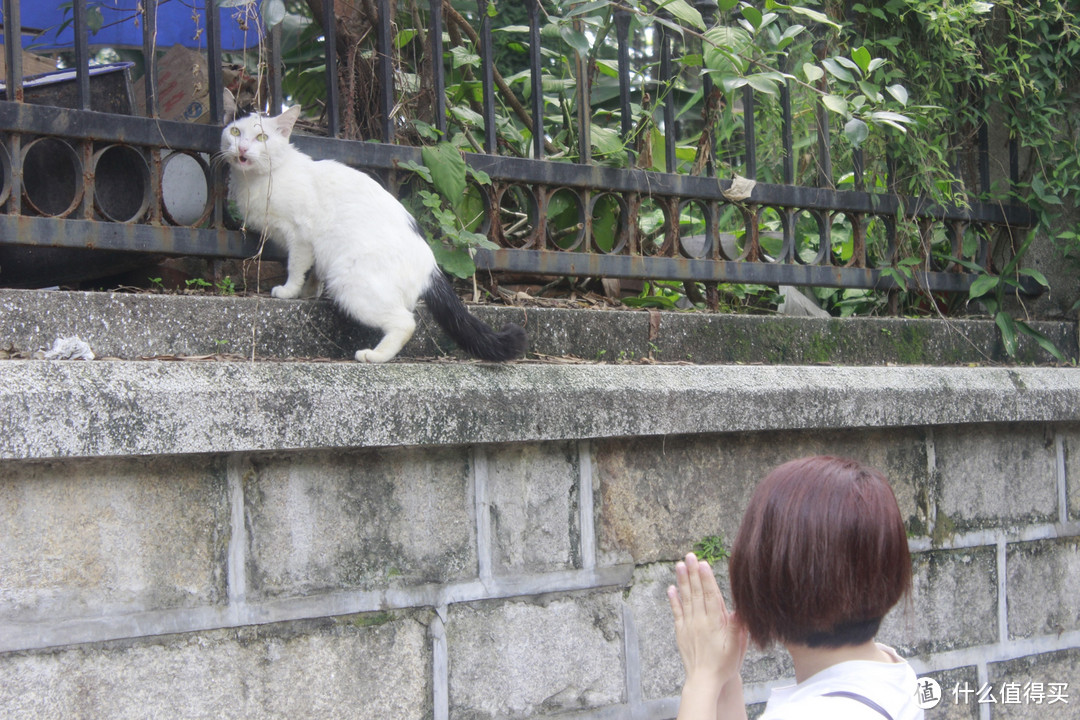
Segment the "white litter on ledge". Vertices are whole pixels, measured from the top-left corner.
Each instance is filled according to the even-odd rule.
[[[88,344],[77,336],[58,338],[54,341],[52,348],[44,353],[44,358],[48,360],[92,360],[96,357]]]

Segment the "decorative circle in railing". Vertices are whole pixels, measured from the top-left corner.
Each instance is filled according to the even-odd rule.
[[[992,238],[992,227],[982,223],[970,223],[965,225],[962,243],[963,253],[963,259],[970,261],[983,268],[987,268]],[[961,271],[970,271],[970,268],[961,268]]]
[[[515,249],[531,249],[537,246],[536,230],[539,213],[537,198],[532,189],[521,185],[512,184],[499,186],[495,190],[495,206],[498,210],[498,235],[504,247]]]
[[[788,224],[786,215],[779,208],[764,206],[759,206],[756,213],[756,222],[758,230],[758,243],[761,254],[760,259],[766,262],[783,262],[787,256],[787,249],[785,245],[786,228]]]
[[[865,256],[865,268],[876,268],[889,265],[888,256],[889,244],[884,223],[879,216],[867,215],[861,218],[861,226],[864,240]]]
[[[488,236],[491,225],[491,199],[487,189],[471,181],[467,183],[463,199],[459,209],[461,220],[466,230]]]
[[[830,219],[830,240],[831,250],[830,263],[838,267],[857,266],[862,258],[856,258],[856,234],[861,231],[861,225],[857,226],[853,219],[852,215],[842,212],[835,212]]]
[[[206,160],[201,154],[181,151],[176,151],[164,158],[161,171],[162,199],[162,214],[166,221],[174,225],[187,226],[199,226],[208,219],[212,210],[212,194],[210,190],[212,182],[212,172]]]
[[[714,222],[708,207],[701,200],[683,200],[679,205],[679,251],[682,256],[697,259],[710,257],[712,248],[712,238],[714,234]]]
[[[78,206],[84,190],[82,162],[72,146],[63,140],[53,137],[40,137],[24,145],[22,152],[23,178],[23,197],[30,209],[39,215],[52,216],[67,216]]]
[[[108,220],[121,223],[136,221],[143,217],[150,205],[150,170],[145,157],[138,149],[128,145],[116,144],[103,147],[93,155],[94,189],[94,203],[98,212]]]
[[[628,206],[624,197],[620,194],[604,192],[591,197],[591,211],[590,209],[593,247],[607,254],[619,254],[625,249],[628,243],[629,230],[627,220],[629,216]]]
[[[10,194],[11,184],[11,167],[10,156],[5,143],[0,142],[0,205],[6,202]]]
[[[585,213],[582,199],[578,192],[567,188],[561,188],[551,191],[547,199],[546,222],[548,246],[566,251],[575,251],[581,249],[585,236]]]
[[[934,221],[930,227],[930,231],[928,235],[927,255],[929,259],[929,269],[935,271],[943,271],[946,266],[952,264],[946,258],[950,256],[954,257],[958,255],[961,238],[953,222],[943,221]]]
[[[651,197],[646,197],[640,201],[637,220],[638,250],[642,255],[651,256],[660,255],[664,247],[670,223],[666,207]]]
[[[717,234],[720,255],[722,259],[731,261],[742,260],[748,257],[751,245],[749,241],[753,227],[753,215],[747,210],[737,205],[731,204],[720,204],[717,222]]]
[[[795,212],[793,226],[793,258],[797,263],[809,265],[819,265],[825,262],[829,251],[829,223],[826,217],[822,212],[814,210],[799,210]]]

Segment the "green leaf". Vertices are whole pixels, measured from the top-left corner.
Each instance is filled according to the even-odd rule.
[[[460,278],[467,278],[472,276],[476,270],[475,264],[469,252],[459,248],[449,248],[440,240],[429,240],[428,243],[432,250],[438,264],[445,272]]]
[[[746,66],[746,61],[738,56],[752,43],[752,36],[742,28],[722,26],[718,26],[709,29],[704,34],[703,53],[704,63],[706,68],[728,74],[738,74],[744,71]]]
[[[886,89],[888,93],[894,97],[897,101],[906,106],[908,101],[909,96],[908,92],[904,86],[898,84],[894,84],[887,87]]]
[[[838,79],[851,84],[855,79],[853,75],[846,69],[834,58],[826,58],[821,61],[822,66],[832,75]]]
[[[876,120],[889,121],[897,123],[910,123],[914,121],[911,118],[905,115],[899,113],[888,111],[877,111],[872,113],[871,117]]]
[[[982,275],[973,282],[969,289],[969,299],[974,299],[982,296],[994,289],[998,286],[1000,281],[999,277],[992,275]]]
[[[466,176],[466,164],[459,150],[449,142],[441,142],[436,145],[423,147],[421,151],[422,161],[431,170],[432,183],[441,196],[454,206],[460,203],[464,197],[467,183]]]
[[[394,40],[395,47],[400,50],[406,46],[418,33],[416,29],[410,28],[399,30]]]
[[[427,182],[429,183],[433,183],[433,179],[429,168],[410,160],[410,161],[396,163],[398,168],[411,171],[417,174]]]
[[[824,70],[812,63],[804,63],[802,67],[805,76],[808,82],[812,83],[818,80],[824,76]]]
[[[864,74],[869,73],[870,61],[875,58],[870,57],[870,53],[862,46],[860,46],[851,51],[851,58]]]
[[[104,17],[99,6],[91,6],[87,8],[86,18],[88,31],[92,34],[95,34],[103,28],[104,24]]]
[[[789,12],[807,17],[816,22],[827,25],[835,29],[839,30],[841,26],[832,20],[824,13],[804,7],[783,5],[776,3],[776,7],[787,9]]]
[[[1050,286],[1045,276],[1038,270],[1031,268],[1023,268],[1019,270],[1019,274],[1031,277],[1042,286],[1049,289]]]
[[[569,26],[562,26],[560,29],[560,35],[565,42],[582,57],[588,56],[590,52],[591,46],[589,41],[585,34],[576,30]]]
[[[479,67],[481,60],[479,55],[464,48],[465,47],[456,46],[450,49],[452,67],[456,69],[463,66]]]
[[[286,15],[286,9],[284,0],[262,0],[260,11],[264,22],[267,27],[272,27],[282,22]]]
[[[685,0],[666,0],[668,1],[659,3],[658,8],[665,10],[685,25],[689,26],[701,31],[705,31],[706,27],[703,19],[699,11],[692,6]]]
[[[848,105],[846,100],[842,97],[830,94],[822,97],[821,99],[826,108],[833,112],[846,116],[848,113]]]
[[[860,119],[853,118],[845,124],[844,131],[845,136],[854,147],[860,146],[867,138],[869,134],[869,129],[866,123]]]
[[[1034,339],[1040,346],[1054,357],[1060,362],[1066,362],[1066,358],[1060,349],[1044,334],[1022,321],[1015,321],[1016,330]]]
[[[903,289],[907,287],[907,279],[903,273],[895,268],[891,267],[883,267],[880,271],[881,275],[889,278],[895,283],[898,288]]]
[[[760,28],[762,21],[762,13],[754,7],[748,5],[743,7],[741,10],[742,15],[756,30]]]
[[[1006,353],[1010,357],[1015,357],[1017,349],[1016,327],[1013,318],[1003,311],[998,311],[995,316],[995,322],[999,328]]]
[[[781,40],[789,40],[794,38],[805,30],[805,26],[800,24],[794,24],[786,28],[781,36]]]
[[[613,128],[607,128],[593,124],[590,129],[591,144],[600,156],[610,156],[624,151],[625,147],[618,131]]]

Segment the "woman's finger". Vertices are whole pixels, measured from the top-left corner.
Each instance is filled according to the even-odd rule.
[[[703,594],[705,611],[709,614],[719,614],[722,618],[726,618],[727,613],[725,604],[713,571],[707,562],[700,562],[698,566],[699,575],[699,579],[703,589]]]
[[[695,612],[704,610],[703,604],[703,592],[700,574],[699,564],[696,557],[693,553],[689,553],[686,557],[685,561],[687,572],[690,591],[690,601]]]
[[[676,564],[676,582],[680,597],[684,615],[692,613],[691,601],[690,572],[685,562],[681,561]]]
[[[677,588],[673,584],[667,588],[667,594],[671,608],[677,630],[683,622],[683,611]]]

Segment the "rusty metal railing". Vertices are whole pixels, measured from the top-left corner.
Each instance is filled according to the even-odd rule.
[[[627,168],[595,163],[590,140],[590,73],[577,55],[577,156],[570,161],[550,158],[545,145],[539,0],[527,0],[530,74],[531,158],[500,154],[495,98],[503,91],[494,74],[491,19],[479,0],[475,36],[482,62],[478,79],[482,152],[465,153],[466,163],[490,176],[492,183],[478,188],[487,213],[481,228],[500,248],[475,252],[478,268],[541,274],[890,289],[896,287],[896,266],[901,225],[921,239],[922,263],[911,274],[911,283],[932,291],[965,292],[976,276],[944,256],[961,257],[988,268],[992,234],[1031,227],[1034,215],[1024,206],[974,201],[964,207],[931,205],[865,186],[862,153],[854,153],[851,189],[835,190],[831,171],[824,171],[818,187],[795,186],[791,86],[781,87],[781,182],[759,181],[754,92],[748,85],[742,93],[742,143],[734,159],[746,179],[733,195],[734,177],[725,177],[710,146],[697,174],[678,173],[674,141],[665,144],[663,171],[634,167],[630,103],[641,104],[651,88],[656,94],[658,120],[673,139],[678,129],[675,94],[662,92],[675,81],[671,61],[677,46],[675,34],[657,28],[657,68],[643,74],[629,50],[630,9],[613,3],[617,51],[619,132],[627,144]],[[153,62],[137,87],[146,96],[144,111],[133,100],[130,112],[94,106],[92,87],[104,73],[90,68],[92,33],[87,21],[87,2],[74,2],[69,57],[73,90],[66,107],[35,95],[35,80],[25,77],[19,42],[23,30],[20,0],[3,0],[7,99],[0,102],[0,204],[0,247],[65,248],[241,258],[255,255],[259,244],[230,223],[224,200],[224,179],[206,160],[218,147],[220,126],[164,119],[161,113],[162,81]],[[394,109],[399,95],[390,0],[376,0],[375,67],[378,83],[378,143],[343,139],[334,2],[321,3],[326,85],[326,136],[297,136],[294,144],[314,156],[335,158],[390,180],[404,162],[422,163],[420,148],[398,142],[402,120]],[[207,116],[220,119],[223,111],[222,30],[240,22],[256,37],[267,59],[266,95],[270,108],[283,104],[279,35],[258,31],[258,17],[207,0],[195,3],[192,29],[207,63]],[[430,0],[425,22],[434,101],[433,124],[439,133],[447,130],[444,4]],[[146,58],[158,56],[159,14],[172,0],[130,2]],[[549,213],[554,199],[578,212],[569,233],[554,234]],[[981,131],[977,191],[989,191],[988,139]],[[177,175],[196,180],[195,190],[185,189],[185,211],[178,210],[169,190]],[[838,227],[851,237],[850,257],[840,258],[832,240]],[[716,0],[694,2],[708,23],[716,17]],[[598,207],[616,224],[598,236]],[[828,125],[819,126],[818,148],[828,155]],[[20,285],[0,262],[0,283]],[[644,207],[663,223],[643,227]],[[944,252],[930,253],[932,239],[945,237]],[[1010,151],[1010,174],[1015,184],[1016,146]],[[703,78],[703,98],[713,95],[710,80]],[[635,75],[649,80],[634,89],[628,79]],[[128,68],[112,69],[126,80]]]

